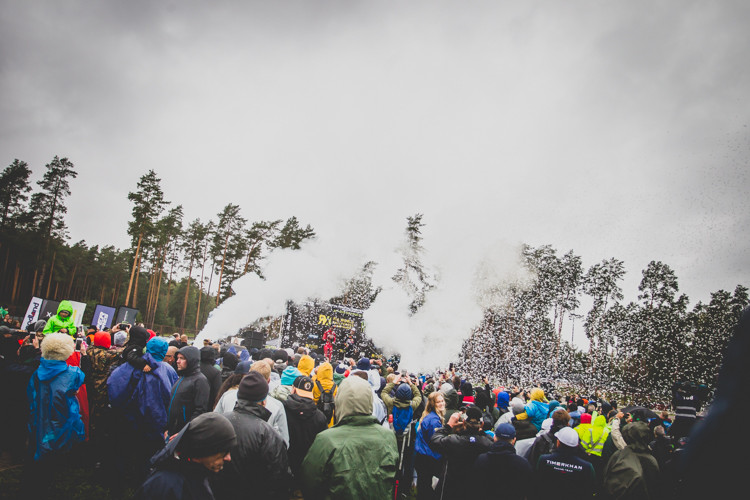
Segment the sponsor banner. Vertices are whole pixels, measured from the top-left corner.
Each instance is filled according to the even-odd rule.
[[[114,323],[116,314],[116,308],[107,306],[97,303],[92,320],[92,324],[96,325],[98,332],[108,328],[111,328]]]
[[[34,323],[39,320],[39,314],[41,310],[43,302],[43,299],[36,297],[32,297],[26,313],[24,316],[23,321],[21,325],[21,330],[27,330],[27,327],[33,326]]]
[[[72,316],[74,320],[76,326],[79,327],[82,325],[82,320],[84,312],[86,308],[86,304],[85,303],[69,300],[73,308],[73,312]]]

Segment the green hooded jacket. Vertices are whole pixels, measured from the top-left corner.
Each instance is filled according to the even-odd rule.
[[[379,499],[386,500],[392,498],[398,453],[395,435],[392,431],[383,428],[372,415],[372,403],[373,393],[368,382],[358,377],[350,377],[341,383],[335,399],[337,422],[335,426],[318,434],[303,461],[301,475],[304,496],[306,500],[341,499]]]
[[[59,303],[57,314],[48,320],[42,333],[46,335],[46,334],[59,332],[62,329],[67,329],[70,336],[75,336],[76,330],[75,321],[73,317],[73,308],[71,302],[64,300]],[[64,319],[59,316],[62,311],[69,311],[69,316]]]

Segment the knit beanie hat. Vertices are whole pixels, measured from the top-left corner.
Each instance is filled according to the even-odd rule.
[[[343,364],[338,364],[335,369],[335,372],[339,374],[345,374],[347,370],[347,366]]]
[[[525,411],[523,401],[519,398],[513,398],[511,405],[514,416],[515,415],[522,413]]]
[[[592,419],[592,415],[587,413],[585,413],[580,416],[580,423],[583,424],[591,424]]]
[[[229,420],[220,413],[208,412],[198,416],[188,423],[187,427],[177,447],[178,452],[188,458],[202,458],[222,452],[228,452],[236,443],[236,435],[233,427]]]
[[[237,396],[240,399],[251,402],[259,402],[266,399],[269,389],[268,384],[262,374],[256,371],[250,371],[242,380],[239,385]]]
[[[395,398],[403,401],[410,401],[412,398],[412,390],[410,386],[406,383],[401,383],[396,390],[395,394]]]
[[[123,331],[120,331],[114,334],[114,342],[115,346],[120,347],[124,346],[126,342],[127,338],[127,333]]]
[[[367,371],[371,369],[371,366],[369,358],[363,357],[358,361],[356,366],[358,370],[360,370]]]

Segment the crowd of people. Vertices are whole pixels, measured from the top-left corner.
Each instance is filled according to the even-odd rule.
[[[713,406],[720,408],[710,429],[698,426],[699,441],[708,451],[691,458],[690,443],[706,396],[688,383],[675,383],[673,413],[621,405],[602,394],[563,394],[551,386],[525,388],[468,380],[454,369],[418,374],[383,360],[369,357],[335,360],[302,347],[247,349],[231,343],[204,341],[202,346],[191,345],[186,336],[163,337],[141,325],[117,325],[107,332],[92,327],[84,336],[69,324],[70,311],[63,300],[55,317],[32,325],[26,337],[1,326],[3,398],[8,403],[0,421],[3,449],[25,461],[22,484],[30,498],[45,498],[52,471],[84,447],[99,475],[114,484],[125,479],[135,483],[138,498],[388,499],[415,496],[419,499],[497,498],[692,498],[701,483],[686,471],[699,469],[711,449],[710,436],[720,416],[736,412],[727,393],[745,373],[739,360],[730,365]],[[748,318],[747,310],[734,342],[747,352]]]

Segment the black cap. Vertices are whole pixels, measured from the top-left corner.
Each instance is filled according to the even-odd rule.
[[[304,376],[299,376],[293,381],[293,386],[297,391],[297,393],[304,397],[313,398],[313,383],[310,377]]]

